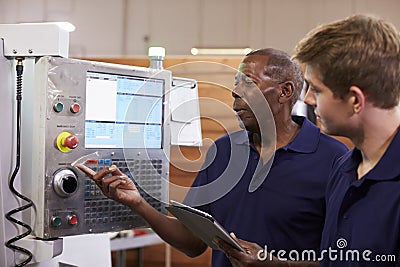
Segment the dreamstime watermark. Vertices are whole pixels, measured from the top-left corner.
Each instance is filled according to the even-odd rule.
[[[363,250],[351,249],[346,249],[347,245],[347,240],[343,238],[339,238],[336,243],[337,249],[330,247],[319,252],[312,250],[304,250],[300,252],[296,250],[292,250],[288,251],[284,250],[272,250],[268,251],[266,244],[264,247],[265,248],[258,251],[257,256],[258,260],[263,261],[267,260],[272,261],[274,257],[281,261],[321,261],[325,260],[332,261],[336,261],[357,262],[361,261],[368,262],[396,262],[396,255],[390,254],[385,255],[383,254],[373,254],[373,251],[367,249]]]

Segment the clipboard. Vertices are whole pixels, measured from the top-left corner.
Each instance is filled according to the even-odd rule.
[[[212,240],[217,236],[231,245],[240,251],[246,253],[246,252],[235,239],[232,238],[228,233],[210,214],[183,204],[173,200],[170,200],[170,206],[165,208],[172,214],[182,223],[198,237],[209,246],[214,249],[220,250],[218,246]]]

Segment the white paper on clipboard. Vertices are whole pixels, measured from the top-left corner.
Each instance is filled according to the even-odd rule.
[[[171,124],[171,145],[198,146],[202,146],[202,139],[200,117],[200,113],[198,93],[198,89],[196,80],[184,78],[173,77],[172,87],[170,94]]]

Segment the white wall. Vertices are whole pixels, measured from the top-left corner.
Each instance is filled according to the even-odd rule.
[[[188,55],[192,46],[217,47],[239,47],[248,46],[252,48],[269,47],[276,47],[291,53],[294,46],[302,36],[318,24],[342,18],[354,13],[372,13],[387,19],[400,29],[400,1],[395,0],[243,0],[54,0],[0,0],[0,23],[38,22],[45,21],[70,21],[78,28],[71,36],[70,57],[120,56],[146,55],[148,46],[157,45],[165,46],[169,55]]]

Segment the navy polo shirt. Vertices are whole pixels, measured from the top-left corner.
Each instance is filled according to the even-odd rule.
[[[356,148],[349,152],[336,163],[327,190],[327,213],[321,246],[321,250],[336,250],[331,257],[327,254],[324,255],[321,266],[400,266],[400,163],[400,132],[397,133],[377,165],[360,179],[358,179],[357,168],[362,159],[361,152]]]
[[[348,151],[347,147],[335,139],[324,134],[317,127],[304,117],[293,116],[294,121],[301,126],[299,133],[292,142],[276,151],[270,170],[260,187],[253,192],[249,192],[249,185],[260,161],[260,156],[252,142],[252,134],[245,131],[235,132],[224,136],[217,140],[208,152],[205,164],[206,168],[200,171],[193,184],[193,188],[212,183],[212,187],[205,193],[200,194],[194,190],[190,190],[185,200],[187,204],[192,205],[201,202],[199,208],[211,214],[229,232],[234,232],[238,238],[257,243],[262,247],[267,246],[269,251],[284,249],[288,251],[294,249],[298,251],[309,249],[319,251],[321,235],[325,216],[325,191],[330,171],[336,159]],[[231,266],[230,262],[221,251],[213,250],[213,267]],[[215,195],[230,187],[225,185],[230,183],[233,187],[229,192],[215,200]],[[208,197],[213,202],[204,205]],[[219,180],[226,181],[219,184]]]

